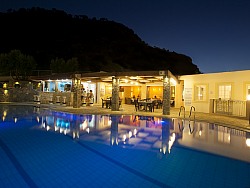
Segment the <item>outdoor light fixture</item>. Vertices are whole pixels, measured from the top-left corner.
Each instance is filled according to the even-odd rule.
[[[7,88],[7,83],[4,83],[3,86],[4,89]]]
[[[250,147],[250,133],[248,131],[246,134],[246,143],[247,147]]]
[[[8,94],[8,90],[4,90],[4,95],[7,95]]]

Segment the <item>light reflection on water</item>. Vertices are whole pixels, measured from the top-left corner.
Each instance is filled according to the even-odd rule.
[[[155,117],[132,115],[80,115],[57,112],[49,111],[43,111],[40,115],[40,121],[46,124],[41,128],[50,127],[49,130],[63,133],[70,136],[74,139],[78,139],[96,142],[113,146],[119,146],[127,148],[144,149],[158,152],[164,155],[171,154],[171,147],[183,147],[197,150],[245,161],[250,163],[250,147],[246,144],[250,138],[249,133],[243,131],[205,122],[186,121],[178,119],[171,119]]]
[[[250,148],[249,144],[250,140],[250,134],[243,131],[205,122],[186,121],[179,119],[171,119],[156,117],[132,115],[80,115],[61,112],[57,112],[49,110],[43,110],[39,108],[25,108],[16,106],[14,107],[1,107],[1,112],[2,116],[1,121],[12,121],[16,123],[23,117],[33,118],[37,122],[39,129],[47,131],[51,131],[72,137],[72,139],[77,139],[91,141],[113,146],[120,146],[125,148],[142,149],[157,152],[163,155],[167,155],[171,154],[171,148],[176,147],[185,147],[185,148],[197,150],[232,158],[248,162],[250,162]],[[35,114],[32,116],[29,114]]]

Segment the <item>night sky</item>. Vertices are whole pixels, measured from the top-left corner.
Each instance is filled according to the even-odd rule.
[[[90,18],[106,18],[123,24],[130,28],[144,41],[150,45],[166,49],[190,56],[195,64],[199,67],[201,72],[205,73],[243,70],[250,69],[250,0],[153,0],[67,0],[55,0],[51,1],[47,0],[0,0],[0,11],[3,12],[10,8],[15,9],[24,8],[39,7],[48,9],[55,8],[66,12],[73,15],[86,15]]]

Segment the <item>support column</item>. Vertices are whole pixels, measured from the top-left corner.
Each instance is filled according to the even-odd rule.
[[[141,87],[140,98],[142,99],[146,99],[148,97],[148,93],[146,84],[143,84]]]
[[[81,104],[81,95],[80,91],[81,83],[81,74],[75,74],[72,79],[73,95],[73,108],[80,108]]]
[[[120,82],[119,78],[115,77],[112,77],[112,96],[111,107],[111,111],[119,111],[119,82]]]
[[[170,78],[168,74],[168,71],[165,71],[165,75],[163,75],[163,115],[170,115]]]

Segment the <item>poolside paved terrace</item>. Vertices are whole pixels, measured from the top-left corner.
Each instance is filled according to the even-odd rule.
[[[131,115],[153,116],[157,117],[178,118],[179,116],[179,108],[171,108],[170,113],[170,115],[162,115],[162,109],[155,109],[155,112],[135,111],[134,105],[131,105],[123,104],[119,111],[111,111],[111,109],[104,108],[103,109],[101,105],[95,104],[93,105],[95,106],[89,106],[77,108],[72,107],[53,104],[49,105],[43,105],[42,103],[41,107],[50,108],[54,110],[79,114],[110,114]],[[242,130],[250,132],[250,129],[249,120],[245,118],[235,117],[224,115],[213,114],[196,112],[195,113],[191,115],[191,120],[192,120],[201,121],[212,123],[215,123],[221,125],[225,125],[232,128],[236,128]],[[189,111],[185,111],[185,119],[189,120]],[[181,114],[181,118],[183,118],[183,111]]]

